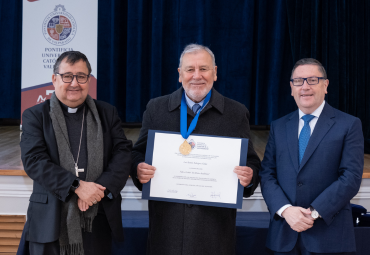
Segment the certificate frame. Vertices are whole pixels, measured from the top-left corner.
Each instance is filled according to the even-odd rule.
[[[229,208],[240,209],[242,208],[244,187],[240,184],[240,180],[238,178],[238,183],[237,196],[236,203],[225,203],[215,202],[199,201],[184,199],[178,199],[158,197],[154,197],[150,196],[151,179],[148,183],[143,184],[142,193],[142,199],[149,200],[161,201],[179,203],[199,205]],[[177,134],[181,135],[180,132],[174,132],[157,130],[153,130],[149,129],[148,131],[146,152],[145,157],[145,163],[152,165],[154,148],[155,134],[160,133]],[[192,136],[198,136],[217,137],[222,138],[237,139],[241,140],[241,148],[240,155],[239,166],[246,166],[247,161],[248,145],[249,139],[243,138],[232,137],[218,136],[212,136],[197,134],[192,134]]]

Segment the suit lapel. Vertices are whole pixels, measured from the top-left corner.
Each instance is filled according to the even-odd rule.
[[[213,88],[212,89],[212,93],[210,101],[208,103],[203,109],[200,114],[200,116],[209,110],[209,109],[214,108],[218,110],[221,114],[223,114],[224,108],[224,96],[223,96]]]
[[[192,111],[193,110],[188,107],[190,106],[187,106],[187,114],[191,116],[192,118],[192,120],[195,116],[194,112]]]
[[[313,132],[311,136],[306,149],[300,165],[299,170],[300,171],[307,162],[318,146],[324,137],[334,124],[336,122],[332,119],[335,117],[333,109],[328,103],[325,103],[325,105],[321,114],[316,124]]]
[[[297,172],[299,167],[298,157],[299,159],[298,150],[298,131],[299,117],[298,110],[294,112],[293,112],[289,119],[289,120],[286,124],[286,131],[288,148],[294,168]]]

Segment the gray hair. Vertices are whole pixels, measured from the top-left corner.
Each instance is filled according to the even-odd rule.
[[[299,60],[298,60],[295,64],[292,70],[291,76],[291,80],[293,75],[293,74],[295,70],[298,66],[305,65],[314,65],[318,66],[318,68],[324,78],[327,79],[327,75],[325,69],[321,63],[317,60],[312,58],[304,58]]]
[[[212,51],[207,47],[202,45],[196,44],[190,44],[186,46],[181,54],[179,64],[179,68],[181,68],[182,62],[182,61],[184,54],[189,53],[197,52],[203,50],[209,53],[212,59],[213,65],[214,68],[216,66],[215,61],[215,57]]]

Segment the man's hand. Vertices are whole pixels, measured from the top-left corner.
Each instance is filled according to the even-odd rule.
[[[80,211],[84,211],[88,210],[89,206],[89,205],[79,198],[78,199],[78,206],[80,210]]]
[[[302,232],[312,227],[315,220],[311,217],[311,213],[310,209],[306,209],[301,207],[293,206],[291,206],[287,208],[282,212],[282,215],[293,230],[297,232]]]
[[[234,172],[238,175],[237,176],[240,181],[241,185],[244,185],[242,186],[246,187],[251,183],[253,176],[253,171],[250,167],[244,166],[237,166],[234,168]]]
[[[75,191],[75,192],[80,199],[84,202],[91,206],[94,204],[94,201],[99,202],[104,196],[104,190],[107,189],[99,184],[92,182],[87,182],[80,180],[80,185]]]
[[[154,177],[154,175],[156,168],[153,166],[147,164],[143,162],[141,163],[139,163],[137,167],[137,176],[140,182],[141,183],[143,184],[149,182],[150,179]]]

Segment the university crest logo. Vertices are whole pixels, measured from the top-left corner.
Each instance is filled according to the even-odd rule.
[[[54,45],[59,46],[65,45],[72,41],[76,34],[77,29],[77,25],[75,19],[71,14],[67,12],[64,6],[59,4],[55,7],[53,12],[49,13],[44,20],[42,26],[42,31],[45,38],[48,42]]]

